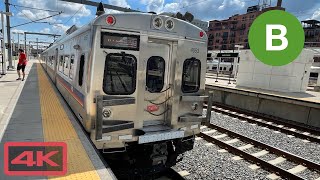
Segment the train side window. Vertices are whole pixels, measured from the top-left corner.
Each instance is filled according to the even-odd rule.
[[[135,56],[123,53],[113,53],[106,56],[104,74],[103,85],[103,89],[106,94],[115,95],[127,95],[132,94],[135,92],[136,86],[136,77],[137,65],[137,61]]]
[[[74,64],[74,57],[76,56],[72,55],[70,59],[70,67],[69,76],[72,80],[73,78]]]
[[[182,88],[182,92],[185,93],[192,93],[196,92],[200,89],[200,85],[201,67],[201,61],[195,58],[185,60],[183,67]]]
[[[64,58],[64,68],[63,73],[68,76],[69,74],[69,62],[70,64],[69,59],[69,55],[66,55]]]
[[[147,64],[146,85],[148,89],[148,91],[152,93],[161,92],[162,88],[163,90],[164,83],[165,65],[165,60],[161,57],[157,56],[153,56],[151,57],[150,57],[147,63]]]
[[[59,63],[59,67],[58,68],[60,72],[63,72],[63,56],[60,56]]]
[[[83,85],[83,79],[84,69],[85,59],[85,55],[83,55],[85,54],[81,55],[80,59],[79,74],[78,85],[81,86]]]

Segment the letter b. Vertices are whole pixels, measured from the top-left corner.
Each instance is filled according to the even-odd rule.
[[[287,33],[287,28],[283,25],[268,25],[267,23],[266,28],[266,50],[269,51],[281,51],[287,48],[288,46],[288,40],[285,36]],[[280,46],[273,46],[273,40],[276,39],[281,40],[281,42],[282,42]],[[280,30],[280,34],[278,35],[273,35],[273,30],[276,30],[274,29]]]

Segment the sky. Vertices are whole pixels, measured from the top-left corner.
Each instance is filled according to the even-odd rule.
[[[95,17],[96,7],[87,6],[79,4],[70,3],[57,0],[9,0],[10,5],[10,11],[14,14],[11,18],[11,27],[13,32],[22,32],[26,31],[31,32],[37,32],[59,34],[63,34],[70,26],[74,25],[81,26],[90,22]],[[102,0],[103,3],[139,10],[145,12],[153,11],[157,13],[166,12],[183,12],[190,11],[196,18],[207,21],[217,19],[225,19],[232,15],[245,13],[248,6],[251,6],[261,4],[263,0]],[[295,15],[299,20],[314,19],[320,20],[320,0],[283,0],[283,7],[289,12]],[[58,14],[58,12],[62,12],[61,14],[41,21],[43,23],[32,23],[21,26],[16,26],[18,25],[50,16]],[[0,10],[5,12],[4,0],[0,1]],[[49,37],[43,36],[38,36],[40,41],[47,41]],[[276,0],[266,0],[264,1],[271,1],[271,5],[276,5]],[[114,13],[114,10],[106,10],[107,13]],[[36,38],[36,36],[30,36],[31,40]],[[17,34],[15,34],[13,38],[17,39]],[[37,8],[39,9],[30,9],[26,7]],[[99,2],[99,0],[90,0]]]

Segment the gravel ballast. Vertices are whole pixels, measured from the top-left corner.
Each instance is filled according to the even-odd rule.
[[[270,174],[270,173],[262,169],[252,170],[247,166],[253,165],[245,160],[237,160],[237,161],[230,159],[236,155],[227,152],[223,154],[217,151],[222,149],[215,145],[209,146],[204,145],[207,143],[205,140],[199,140],[195,142],[194,149],[186,153],[183,160],[177,164],[174,168],[178,171],[187,171],[191,174],[184,177],[189,180],[200,179],[231,179],[244,179],[248,180],[267,179],[266,176]]]
[[[293,137],[289,137],[285,134],[281,133],[276,133],[272,130],[264,128],[260,126],[252,126],[247,122],[241,122],[240,120],[227,116],[223,115],[219,113],[213,113],[212,114],[211,123],[222,127],[240,134],[259,141],[291,153],[307,159],[316,163],[320,163],[320,145],[316,143],[310,142],[307,143],[298,138]]]
[[[194,149],[186,153],[183,160],[174,167],[177,171],[188,171],[190,174],[184,178],[189,179],[264,179],[268,179],[267,176],[271,173],[261,168],[254,170],[248,167],[253,164],[243,159],[241,160],[235,160],[231,159],[236,155],[227,152],[223,153],[217,151],[222,149],[214,144],[210,146],[206,146],[207,142],[204,140],[199,140],[195,142]],[[283,150],[307,159],[316,163],[320,163],[320,145],[312,142],[307,143],[298,138],[293,137],[289,137],[285,134],[281,133],[275,133],[273,130],[267,129],[257,125],[251,125],[247,122],[242,122],[236,118],[213,112],[211,122],[212,123],[240,134]],[[310,170],[306,170],[298,174],[301,177],[308,179],[316,179],[320,177],[319,173]],[[285,169],[293,168],[296,164],[286,161],[278,165]],[[258,158],[269,161],[279,157],[273,154],[268,154]],[[242,146],[247,144],[240,141],[233,144],[231,145],[237,147]],[[251,148],[245,151],[248,152],[253,153],[261,150],[262,149]],[[201,132],[213,130],[209,128],[202,128]],[[214,136],[222,133],[217,132],[207,135]],[[231,138],[226,137],[219,140],[230,140]]]

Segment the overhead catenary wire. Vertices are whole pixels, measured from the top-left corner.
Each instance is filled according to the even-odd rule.
[[[25,23],[13,26],[10,28],[13,28],[21,26],[28,24],[37,22],[43,20],[48,19],[52,17],[56,16],[62,13],[63,12],[59,12],[58,14],[51,15],[47,17],[35,20],[34,20],[30,22]],[[46,23],[48,22],[44,22],[42,23]]]
[[[58,12],[60,11],[54,10],[44,9],[31,7],[25,6],[20,5],[12,4],[9,3],[9,5],[16,7],[20,7],[28,9],[38,10],[43,11],[54,12]]]
[[[22,11],[19,9],[14,5],[13,6],[17,11],[22,13],[26,18],[32,21],[34,20],[32,19],[28,16]]]
[[[83,4],[68,20],[63,24],[67,24],[79,11],[85,6]]]

